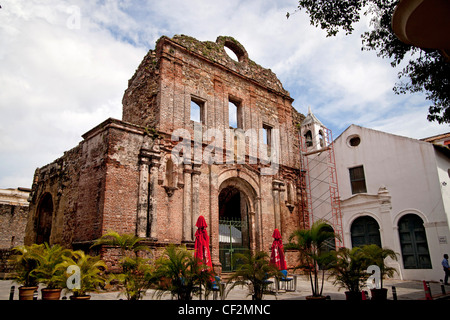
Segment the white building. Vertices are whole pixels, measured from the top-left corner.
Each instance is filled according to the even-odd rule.
[[[450,207],[450,149],[443,145],[390,134],[354,125],[350,125],[334,142],[337,174],[341,201],[342,223],[345,247],[374,243],[392,249],[399,254],[398,262],[391,262],[398,271],[397,277],[409,280],[425,280],[438,281],[443,278],[442,261],[444,252],[450,254],[450,233],[449,229]]]

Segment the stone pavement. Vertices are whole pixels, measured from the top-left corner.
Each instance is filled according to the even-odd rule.
[[[395,286],[398,300],[425,300],[425,294],[422,281],[409,281],[388,279],[384,281],[384,287],[388,289],[388,299],[393,301],[392,286]],[[298,275],[297,278],[296,290],[288,292],[281,290],[276,294],[268,294],[264,296],[264,300],[305,300],[306,296],[311,295],[310,281],[305,275]],[[329,281],[325,281],[322,295],[329,296],[331,300],[345,300],[344,288],[340,290]],[[16,286],[14,300],[18,300],[18,285],[9,280],[0,280],[0,300],[9,300],[10,290],[12,284]],[[251,296],[249,296],[247,287],[236,286],[227,296],[225,300],[251,300]],[[118,290],[113,292],[93,293],[91,300],[113,300],[126,299],[125,295],[119,295]],[[440,283],[430,282],[431,293],[434,298],[442,294]],[[149,290],[143,300],[153,300],[157,297],[153,295],[154,290]],[[450,298],[450,286],[445,286],[445,289],[448,294],[446,298]],[[170,300],[171,296],[167,294],[162,297],[162,300]],[[63,292],[62,296],[72,294]],[[40,300],[40,291],[38,298]],[[208,299],[212,299],[211,295]]]

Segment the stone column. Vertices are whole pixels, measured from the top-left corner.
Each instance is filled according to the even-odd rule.
[[[191,166],[193,167],[192,174],[192,218],[191,225],[192,235],[194,235],[196,231],[196,227],[195,225],[199,216],[201,215],[200,210],[199,199],[200,201],[199,193],[200,195],[200,183],[199,183],[201,171],[200,172],[201,163],[195,163]]]
[[[148,235],[152,238],[157,240],[157,214],[156,216],[157,208],[157,191],[156,189],[158,185],[158,169],[160,165],[159,158],[160,160],[160,156],[154,156],[151,160],[150,170],[149,197],[149,208]]]
[[[183,241],[193,241],[192,230],[192,193],[191,195],[192,188],[191,179],[192,169],[191,164],[184,164],[184,168],[183,172],[184,178],[183,201]]]
[[[160,154],[158,145],[154,144],[152,149],[141,149],[140,156],[140,175],[138,197],[137,219],[136,226],[136,234],[140,237],[147,237],[156,238],[156,189],[158,181],[158,170],[160,163]]]
[[[138,202],[137,212],[136,231],[136,235],[139,237],[147,237],[148,213],[148,203],[149,171],[149,158],[141,156],[139,163],[139,173],[140,171],[139,179]]]
[[[281,186],[285,184],[280,180],[273,179],[272,184],[273,200],[274,208],[274,212],[275,228],[278,228],[281,233],[281,217],[280,198],[280,191],[284,191],[284,188],[283,190]]]

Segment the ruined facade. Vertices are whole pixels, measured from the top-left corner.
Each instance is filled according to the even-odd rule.
[[[285,242],[294,229],[306,226],[299,155],[298,124],[305,118],[292,107],[292,99],[274,73],[250,60],[244,47],[232,37],[218,37],[216,42],[202,42],[187,36],[175,36],[171,38],[163,36],[157,41],[155,49],[149,51],[130,80],[123,98],[123,120],[108,119],[83,135],[83,139],[78,145],[50,164],[36,170],[30,198],[30,212],[25,239],[25,243],[42,242],[58,243],[75,248],[89,248],[93,241],[110,230],[122,233],[134,233],[143,238],[154,251],[169,243],[193,245],[197,218],[202,214],[207,221],[211,247],[211,258],[217,271],[230,269],[231,248],[269,251],[273,240],[271,236],[275,228],[279,229]],[[103,248],[101,252],[106,260],[113,261],[110,250]],[[226,53],[226,47],[236,55],[235,61]]]

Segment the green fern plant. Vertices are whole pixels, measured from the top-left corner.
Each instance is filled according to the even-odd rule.
[[[270,264],[269,256],[266,252],[260,251],[253,253],[250,250],[244,253],[239,253],[235,254],[234,258],[236,262],[239,261],[237,269],[228,282],[230,285],[227,291],[229,293],[236,285],[251,285],[252,289],[250,294],[252,294],[252,300],[262,300],[264,294],[267,290],[268,286],[271,283],[267,280],[271,277],[282,275],[274,265]]]
[[[19,284],[25,287],[34,287],[38,285],[38,281],[36,275],[33,271],[37,267],[39,262],[37,254],[38,253],[44,250],[44,245],[33,244],[31,245],[24,245],[18,246],[13,248],[11,256],[8,261],[13,268],[14,272],[14,281]]]
[[[136,256],[139,251],[148,251],[149,247],[141,243],[145,239],[139,237],[134,234],[120,234],[114,231],[109,231],[101,237],[95,241],[91,248],[96,246],[105,245],[119,247],[121,251],[122,256],[125,256],[127,252],[132,252]]]
[[[61,265],[65,257],[70,257],[72,253],[71,250],[65,248],[57,244],[52,246],[51,247],[48,243],[44,243],[43,250],[39,250],[35,252],[35,256],[38,262],[37,267],[31,272],[36,278],[38,282],[46,285],[46,289],[53,289],[64,288],[66,283],[66,279],[64,274],[65,270]]]
[[[351,249],[343,247],[338,250],[332,252],[333,258],[329,271],[329,278],[333,278],[333,284],[338,285],[342,288],[344,288],[353,293],[360,293],[369,275],[366,271],[368,264],[368,260],[360,247],[355,247]]]
[[[156,261],[155,279],[159,280],[158,282],[156,294],[159,299],[164,293],[168,291],[179,300],[192,300],[193,294],[201,294],[202,285],[207,291],[210,286],[206,285],[211,281],[213,275],[209,269],[198,261],[190,251],[184,246],[179,247],[174,245],[168,245],[165,249],[163,256]]]
[[[80,273],[80,279],[79,288],[75,287],[70,289],[75,297],[87,296],[87,292],[96,292],[106,284],[107,277],[104,273],[107,268],[105,262],[101,260],[99,256],[91,256],[80,250],[78,250],[73,252],[70,257],[64,257],[64,261],[59,265],[66,270],[66,281],[71,275],[67,271],[70,266],[78,266]]]
[[[299,251],[299,265],[295,268],[301,268],[307,271],[309,275],[313,297],[321,297],[323,290],[325,272],[332,260],[332,254],[325,249],[325,245],[336,237],[332,227],[326,222],[322,220],[316,220],[309,229],[300,229],[295,231],[290,235],[289,242],[284,248]],[[322,270],[321,281],[321,285],[319,284],[320,274],[319,266]]]
[[[124,288],[124,293],[122,292],[118,295],[125,294],[127,300],[139,300],[143,298],[150,287],[154,279],[153,275],[154,269],[149,263],[149,259],[142,258],[137,256],[135,257],[124,257],[121,262],[122,269],[122,273],[111,275],[111,280],[117,280]]]

